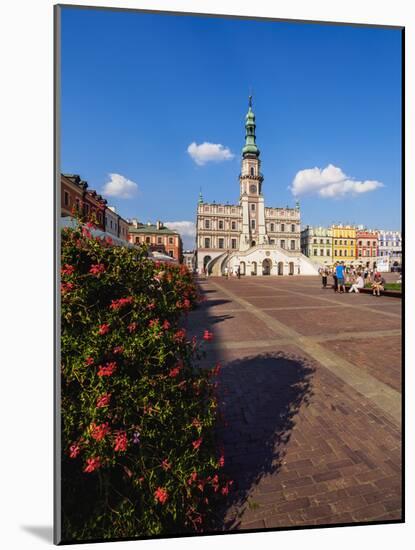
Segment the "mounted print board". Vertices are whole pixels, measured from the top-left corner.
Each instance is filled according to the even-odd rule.
[[[395,27],[59,5],[55,7],[56,304],[55,543],[64,544],[320,527],[403,522],[402,455],[402,296],[403,292],[402,159],[403,28]]]

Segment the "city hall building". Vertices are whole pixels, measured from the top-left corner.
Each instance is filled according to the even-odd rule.
[[[266,207],[263,192],[263,177],[261,170],[260,151],[256,144],[256,125],[250,96],[245,126],[245,144],[242,150],[242,166],[239,178],[240,188],[239,204],[232,205],[226,204],[206,203],[200,195],[197,211],[196,236],[196,263],[198,272],[218,276],[227,273],[236,273],[239,268],[240,275],[251,276],[278,275],[317,275],[317,266],[301,253],[300,240],[301,227],[300,208],[297,201],[296,208]]]

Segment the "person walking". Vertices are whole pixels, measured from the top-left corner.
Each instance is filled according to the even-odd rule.
[[[337,283],[340,294],[341,292],[345,293],[346,292],[345,283],[345,269],[343,261],[341,264],[337,265],[336,269]]]
[[[324,290],[327,286],[327,280],[328,272],[326,268],[325,268],[321,271],[322,283],[322,287]]]
[[[337,266],[337,263],[335,263],[333,269],[332,273],[333,281],[333,286],[334,292],[338,292],[338,283],[336,270]]]
[[[237,271],[237,277],[239,280],[241,276],[240,267],[238,264]]]

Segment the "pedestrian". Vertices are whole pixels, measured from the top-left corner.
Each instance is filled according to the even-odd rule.
[[[237,271],[237,277],[239,280],[241,276],[240,267],[238,264]]]
[[[228,280],[229,277],[229,270],[227,266],[225,268],[225,275]]]
[[[337,266],[337,262],[336,264],[335,262],[332,274],[333,280],[333,288],[335,293],[338,292],[338,283],[336,270]]]
[[[323,269],[321,273],[322,281],[322,287],[324,290],[327,286],[327,279],[328,273],[326,268],[324,269]]]
[[[346,292],[345,285],[345,271],[344,262],[341,262],[341,264],[337,265],[336,269],[337,283],[340,294],[341,292],[345,293]]]
[[[364,280],[361,273],[357,273],[357,278],[353,281],[351,286],[349,290],[349,293],[356,292],[354,293],[359,293],[359,289],[365,288],[364,287]]]
[[[380,297],[380,292],[384,290],[385,282],[385,280],[381,274],[382,273],[376,272],[374,278],[372,285],[372,292],[373,296],[377,296]]]

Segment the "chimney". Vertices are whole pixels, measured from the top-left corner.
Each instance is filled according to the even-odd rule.
[[[157,230],[159,230],[163,228],[163,224],[162,222],[158,220],[156,226],[157,226]]]

